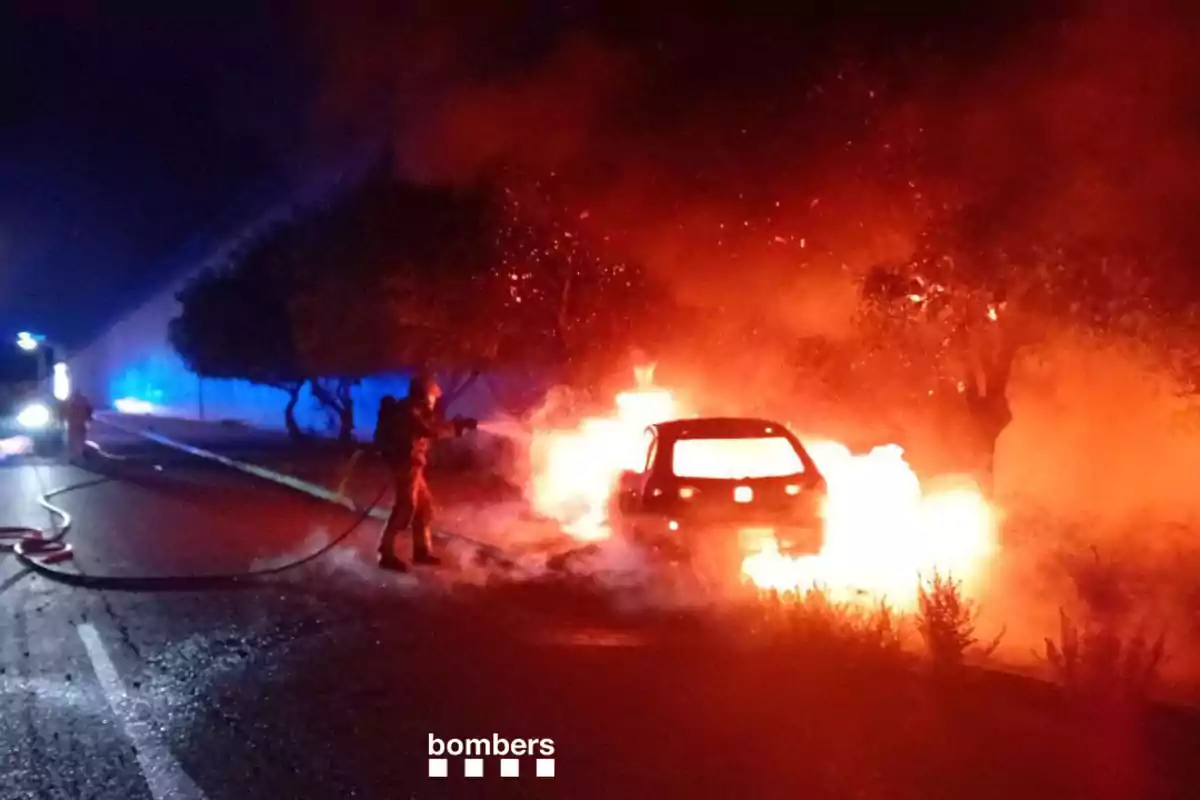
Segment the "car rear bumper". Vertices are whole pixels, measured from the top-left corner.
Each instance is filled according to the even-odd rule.
[[[808,555],[819,552],[824,542],[824,526],[819,519],[802,520],[773,518],[759,519],[720,520],[663,518],[641,521],[637,527],[651,538],[674,542],[690,549],[712,546],[737,550],[745,554],[759,551],[772,541],[782,554],[793,556]]]

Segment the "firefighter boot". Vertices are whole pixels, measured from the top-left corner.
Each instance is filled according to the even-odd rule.
[[[407,564],[393,554],[380,551],[378,559],[378,566],[382,569],[395,572],[407,572],[408,568]]]
[[[422,565],[437,566],[442,563],[441,559],[431,553],[431,536],[428,524],[422,523],[416,523],[413,529],[413,563]]]
[[[400,526],[396,519],[397,515],[394,511],[386,525],[378,547],[378,566],[383,569],[395,572],[406,572],[408,567],[404,562],[395,555],[394,548],[396,535]]]

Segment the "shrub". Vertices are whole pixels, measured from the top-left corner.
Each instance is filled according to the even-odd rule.
[[[1166,635],[1163,631],[1151,642],[1139,628],[1128,640],[1123,640],[1114,621],[1110,620],[1085,626],[1082,630],[1060,608],[1060,640],[1056,644],[1049,636],[1045,640],[1045,661],[1049,663],[1057,681],[1074,694],[1087,697],[1116,699],[1124,697],[1144,698],[1158,679],[1161,666],[1166,660]]]
[[[904,638],[903,619],[883,600],[872,606],[865,606],[859,602],[835,600],[827,588],[815,584],[806,590],[795,592],[765,592],[762,596],[765,622],[769,631],[796,640],[807,642],[819,641],[823,645],[840,646],[895,655],[901,652]]]
[[[994,652],[1005,632],[1001,630],[993,641],[982,647],[975,647],[980,643],[975,634],[979,608],[962,594],[961,582],[935,571],[931,579],[921,581],[918,588],[918,600],[917,627],[934,666],[938,668],[954,668],[962,664],[968,651],[974,649],[979,656],[988,657]]]

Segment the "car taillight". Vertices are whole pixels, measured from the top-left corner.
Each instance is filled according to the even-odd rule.
[[[790,484],[785,486],[785,493],[790,496],[796,496],[800,494],[801,490],[800,485],[796,484]]]
[[[685,486],[680,488],[678,494],[680,499],[687,500],[691,499],[696,495],[697,491],[695,487]]]

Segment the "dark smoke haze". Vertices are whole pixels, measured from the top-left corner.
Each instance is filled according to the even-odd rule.
[[[858,277],[873,265],[904,262],[936,236],[967,253],[1044,243],[1129,259],[1172,299],[1194,298],[1199,273],[1191,262],[1200,240],[1193,218],[1200,205],[1200,81],[1200,12],[1186,4],[1143,2],[955,4],[930,5],[809,3],[807,15],[759,10],[700,11],[669,3],[582,3],[567,9],[528,3],[480,13],[456,3],[415,4],[417,12],[349,15],[342,4],[314,8],[309,31],[326,67],[318,124],[339,136],[384,135],[395,147],[401,170],[420,179],[456,182],[499,173],[514,191],[550,197],[583,234],[644,265],[684,303],[701,310],[709,336],[736,324],[837,341],[853,339]],[[999,441],[997,487],[1001,495],[1050,519],[1070,518],[1083,527],[1070,546],[1148,555],[1196,548],[1185,526],[1200,517],[1190,479],[1200,467],[1200,436],[1191,396],[1131,342],[1063,331],[1021,355],[1008,391],[1015,418]],[[713,363],[685,347],[662,363],[662,381],[681,375],[719,404],[746,409],[789,367],[782,353],[755,351],[734,365]],[[762,401],[798,425],[820,399],[790,397]],[[1052,624],[1062,587],[1051,582],[1038,624]],[[1171,608],[1192,626],[1191,601],[1172,595]],[[1043,565],[1054,543],[1042,540],[1029,562]],[[1007,565],[1014,581],[1041,580],[1021,566]],[[871,428],[861,414],[848,427]]]
[[[807,14],[734,10],[679,13],[674,4],[582,4],[576,12],[518,3],[481,14],[453,4],[425,4],[405,15],[317,14],[312,28],[328,61],[323,119],[368,130],[385,123],[408,173],[435,180],[463,180],[504,165],[514,181],[553,181],[566,213],[588,214],[580,225],[651,267],[691,303],[726,306],[802,331],[840,333],[854,295],[840,288],[842,272],[910,256],[933,219],[948,218],[974,240],[1007,242],[1016,234],[1085,240],[1172,254],[1191,242],[1190,215],[1200,190],[1187,169],[1198,154],[1195,14],[1147,4],[1004,4],[1000,11],[914,12],[912,4],[872,13],[816,2]]]

